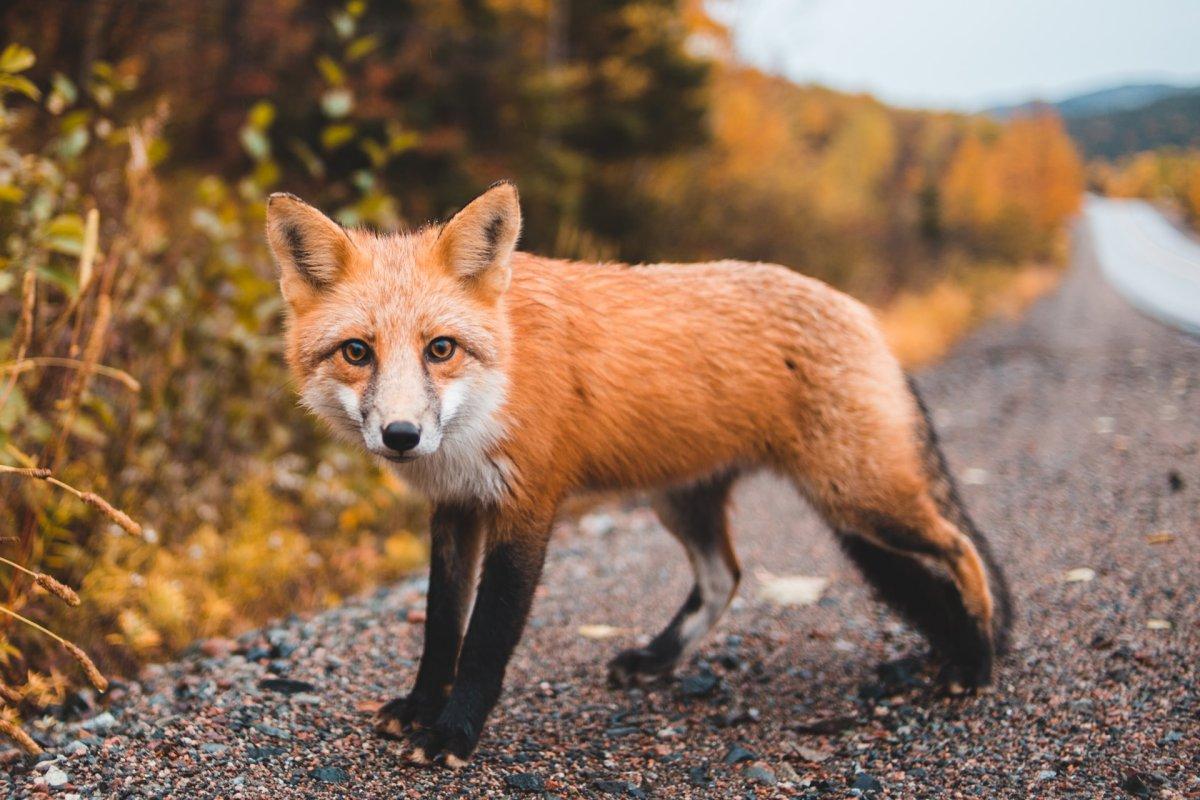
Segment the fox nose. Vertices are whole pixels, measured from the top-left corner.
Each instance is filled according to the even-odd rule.
[[[417,446],[420,440],[420,428],[412,422],[406,421],[398,421],[387,424],[382,430],[382,437],[384,445],[392,450],[401,453],[406,452]]]

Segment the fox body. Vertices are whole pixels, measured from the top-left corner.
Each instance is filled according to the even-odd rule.
[[[620,685],[669,672],[715,623],[736,591],[740,571],[726,524],[725,503],[738,475],[763,467],[786,475],[838,533],[847,553],[879,591],[926,634],[945,663],[946,682],[967,687],[986,683],[1009,616],[1007,591],[983,541],[959,502],[922,405],[885,343],[869,309],[821,282],[774,265],[735,262],[634,266],[569,263],[516,252],[521,212],[514,187],[499,183],[442,226],[390,236],[343,228],[291,195],[274,195],[268,209],[268,232],[288,307],[286,355],[304,403],[340,433],[387,460],[433,503],[431,568],[425,646],[413,691],[380,711],[383,732],[412,737],[411,759],[461,764],[473,750],[529,611],[555,514],[564,497],[585,490],[645,490],[664,525],[686,547],[696,584],[673,620],[647,647],[621,652],[610,665],[610,680]]]

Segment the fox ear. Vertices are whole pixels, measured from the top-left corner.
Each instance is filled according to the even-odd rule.
[[[465,280],[471,281],[498,295],[508,288],[511,275],[510,261],[521,230],[521,215],[518,194],[514,184],[500,181],[474,200],[451,219],[442,230],[436,244],[439,255],[448,268]]]
[[[286,300],[293,302],[305,293],[324,291],[336,281],[356,249],[345,230],[318,210],[291,194],[275,193],[270,196],[266,215],[268,242],[281,273],[281,287]]]

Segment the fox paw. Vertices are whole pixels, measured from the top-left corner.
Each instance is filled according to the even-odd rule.
[[[974,655],[962,654],[942,666],[938,674],[938,683],[944,693],[954,696],[973,694],[986,690],[992,679],[993,656],[990,649],[985,649]]]
[[[608,684],[614,688],[627,688],[655,680],[670,674],[674,670],[675,662],[664,660],[661,656],[646,648],[634,648],[621,651],[608,663]]]
[[[430,726],[437,718],[443,703],[423,697],[415,691],[406,696],[395,698],[383,705],[376,713],[375,728],[378,733],[388,738],[402,738],[409,732]]]
[[[415,732],[411,737],[412,748],[408,756],[409,762],[420,765],[434,765],[441,764],[452,769],[460,769],[466,766],[476,745],[477,738],[472,733],[469,725],[448,723],[440,720],[431,726]]]

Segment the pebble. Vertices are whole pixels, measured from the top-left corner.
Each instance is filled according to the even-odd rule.
[[[771,768],[764,764],[757,762],[746,768],[744,774],[748,779],[761,784],[770,786],[774,786],[778,781],[777,775]]]
[[[311,693],[316,690],[316,686],[311,683],[304,681],[285,678],[268,678],[260,681],[258,685],[262,690],[288,695],[292,695],[300,693]]]
[[[734,744],[727,752],[723,760],[726,765],[734,765],[744,761],[751,761],[757,758],[756,754],[748,749],[738,744]]]
[[[45,781],[47,785],[53,788],[57,788],[66,785],[70,780],[68,775],[62,770],[55,766],[53,766],[45,772]]]
[[[712,695],[719,685],[720,679],[708,670],[682,678],[679,683],[679,691],[682,696],[695,698],[706,697]]]
[[[88,753],[88,748],[86,744],[78,740],[71,740],[63,749],[64,754],[72,757],[82,755]]]
[[[640,788],[626,781],[612,780],[600,780],[593,784],[596,789],[602,793],[611,795],[624,796],[636,798],[646,798],[645,792]]]
[[[81,727],[89,732],[100,733],[106,733],[115,726],[117,721],[112,713],[106,711],[81,723]]]
[[[349,773],[345,770],[339,767],[333,767],[327,766],[315,769],[310,772],[309,776],[318,781],[328,783],[343,783],[350,779]]]
[[[505,784],[514,790],[528,792],[541,792],[545,790],[545,782],[542,777],[534,774],[526,773],[513,773],[505,776]]]
[[[864,793],[882,791],[883,787],[879,780],[865,772],[858,772],[855,777],[850,787]]]
[[[322,698],[314,694],[306,692],[301,692],[291,696],[291,702],[295,704],[306,705],[318,705],[323,702]]]

